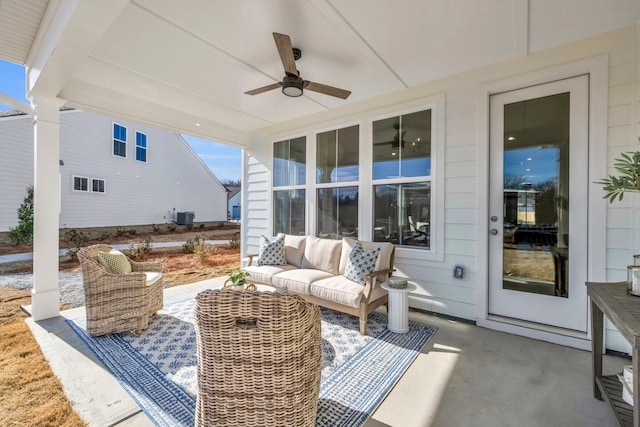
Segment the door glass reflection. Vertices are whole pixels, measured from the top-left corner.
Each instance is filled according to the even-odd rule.
[[[568,275],[569,231],[569,92],[504,105],[504,138],[503,146],[504,160],[503,193],[503,289],[564,297],[569,297]]]

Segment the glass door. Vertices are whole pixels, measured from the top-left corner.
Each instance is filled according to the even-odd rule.
[[[587,330],[586,263],[587,249],[588,123],[588,77],[583,76],[490,96],[490,175],[489,312],[494,315],[584,332]]]

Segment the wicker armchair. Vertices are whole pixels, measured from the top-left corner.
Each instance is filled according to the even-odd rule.
[[[195,325],[197,341],[198,371],[198,390],[195,426],[314,426],[319,396],[322,347],[320,308],[307,303],[300,296],[290,293],[223,290],[205,290],[196,296]]]
[[[87,331],[93,336],[130,331],[134,331],[138,333],[148,325],[149,317],[156,314],[163,306],[163,281],[161,277],[147,286],[147,277],[145,272],[163,272],[161,263],[137,262],[129,260],[133,272],[125,274],[113,274],[99,261],[98,253],[112,251],[111,245],[95,245],[80,249],[78,256],[82,269],[87,325]]]

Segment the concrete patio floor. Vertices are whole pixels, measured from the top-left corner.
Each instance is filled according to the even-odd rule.
[[[365,427],[485,426],[616,426],[608,406],[592,397],[591,353],[477,327],[471,324],[442,318],[411,310],[409,319],[436,325],[439,330],[367,423]],[[74,408],[90,426],[150,426],[154,425],[65,322],[65,318],[72,318],[85,311],[83,307],[62,312],[60,317],[39,322],[28,318],[27,322],[54,372],[61,380],[65,391]],[[169,296],[190,290],[221,287],[225,278],[215,279],[167,289],[164,294]],[[605,373],[619,372],[630,360],[606,355],[604,362]]]

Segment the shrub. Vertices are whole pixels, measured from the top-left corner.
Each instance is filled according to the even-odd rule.
[[[176,230],[176,226],[173,224],[167,224],[167,230],[170,232],[174,232]]]
[[[232,248],[236,248],[240,246],[240,239],[241,235],[240,232],[235,232],[229,242],[229,246]]]
[[[127,229],[126,229],[123,227],[117,227],[116,230],[116,236],[121,237],[127,235],[128,233]]]
[[[9,237],[13,244],[16,245],[24,243],[31,243],[33,240],[34,202],[33,204],[34,190],[32,185],[27,188],[27,195],[20,206],[17,211],[18,215],[18,224],[16,228],[11,228],[9,232]]]
[[[101,234],[98,238],[98,240],[103,241],[110,238],[111,236],[112,235],[108,232],[105,231],[101,233]]]
[[[81,247],[85,244],[88,239],[86,235],[82,231],[78,232],[76,229],[72,229],[65,232],[64,235],[65,240],[71,243],[71,247],[67,250],[66,254],[69,258],[77,262],[78,258],[77,254]]]
[[[152,230],[155,232],[159,232],[160,230],[160,226],[156,225],[157,224],[152,224]]]
[[[143,240],[135,242],[129,242],[129,256],[133,259],[140,259],[144,257],[144,256],[152,251],[152,238],[149,236]]]

